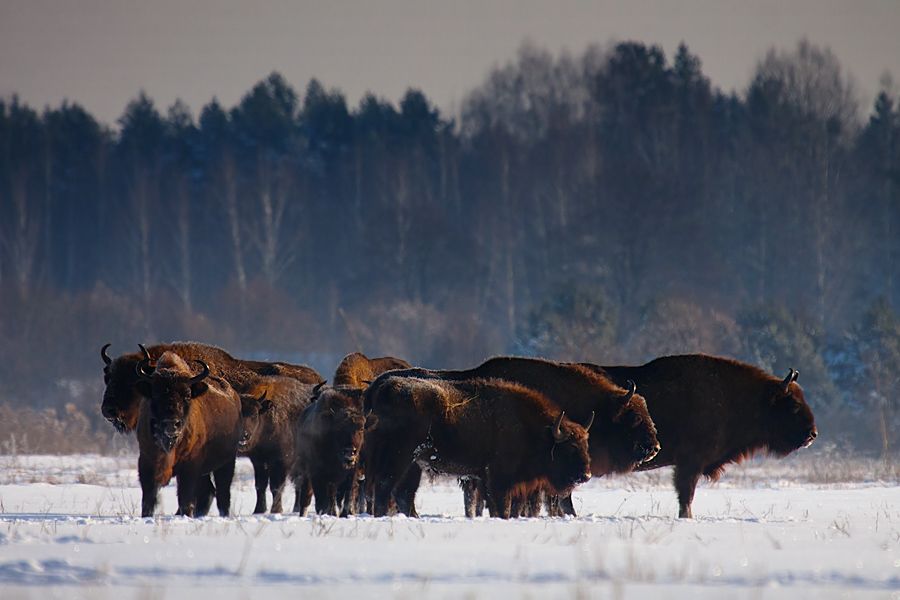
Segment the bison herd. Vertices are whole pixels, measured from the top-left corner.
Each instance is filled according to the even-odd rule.
[[[295,492],[292,511],[304,515],[314,497],[316,513],[343,516],[366,513],[379,517],[397,512],[416,517],[415,497],[423,473],[458,476],[467,517],[481,515],[485,505],[493,517],[574,515],[572,489],[594,476],[673,466],[680,517],[691,518],[691,503],[699,477],[719,478],[727,465],[764,450],[780,457],[812,443],[818,432],[793,368],[783,379],[736,360],[698,354],[663,357],[641,366],[604,366],[516,357],[496,357],[470,370],[427,370],[392,357],[370,359],[357,352],[343,358],[330,385],[310,367],[285,363],[240,360],[219,348],[199,343],[182,342],[144,347],[113,359],[102,347],[105,388],[101,413],[120,433],[136,432],[139,449],[138,472],[142,493],[142,517],[154,515],[159,488],[176,478],[179,516],[207,515],[214,497],[220,515],[228,516],[236,456],[248,456],[255,470],[256,513],[282,511],[284,485],[290,478]]]

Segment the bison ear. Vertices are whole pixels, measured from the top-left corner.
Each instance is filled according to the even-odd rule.
[[[365,426],[365,430],[370,431],[376,429],[378,425],[378,416],[375,414],[370,412],[366,417]]]
[[[190,388],[191,392],[191,397],[195,398],[200,396],[204,394],[208,389],[208,385],[204,381],[200,381],[195,383],[191,384]]]
[[[271,410],[275,406],[271,400],[264,400],[259,403],[259,413],[262,414]]]

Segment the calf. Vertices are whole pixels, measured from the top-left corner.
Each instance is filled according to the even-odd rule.
[[[257,498],[254,513],[264,513],[266,509],[266,488],[270,489],[273,496],[271,513],[282,513],[282,498],[284,486],[294,462],[295,429],[302,413],[311,401],[315,387],[288,377],[278,376],[264,377],[252,387],[241,395],[242,430],[238,451],[250,459],[254,469]],[[294,512],[298,511],[300,504],[300,491],[296,489]]]

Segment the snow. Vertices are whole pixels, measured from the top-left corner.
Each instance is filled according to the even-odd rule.
[[[677,505],[668,470],[611,478],[596,478],[575,493],[575,506],[581,516],[573,519],[469,520],[462,517],[462,495],[452,479],[424,483],[417,503],[423,519],[361,517],[345,519],[283,515],[250,516],[255,500],[250,462],[240,459],[234,489],[233,518],[189,519],[171,516],[176,507],[174,483],[162,491],[160,511],[168,516],[139,519],[140,493],[136,479],[136,457],[56,456],[0,456],[0,598],[195,598],[254,598],[261,594],[343,598],[352,593],[366,597],[415,598],[578,597],[591,598],[900,598],[900,487],[864,468],[861,475],[846,467],[845,481],[824,483],[823,469],[839,470],[801,459],[757,462],[731,469],[719,484],[701,483],[694,501],[694,520],[676,520]]]

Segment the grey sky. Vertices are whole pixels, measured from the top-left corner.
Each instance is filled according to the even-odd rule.
[[[32,106],[56,105],[64,98],[79,102],[99,118],[111,125],[141,88],[165,108],[180,96],[196,112],[215,95],[229,107],[257,81],[276,69],[301,91],[312,76],[344,91],[353,105],[366,90],[396,101],[408,86],[419,87],[442,108],[453,111],[469,89],[478,84],[492,66],[508,61],[525,38],[552,51],[580,52],[589,44],[631,39],[663,45],[669,57],[681,39],[700,57],[712,82],[726,89],[743,89],[755,64],[769,46],[792,48],[803,35],[816,44],[828,45],[857,80],[867,105],[878,90],[880,76],[887,70],[900,80],[900,0],[799,0],[763,1],[735,0],[610,1],[458,0],[305,1],[159,0],[0,0],[0,97],[16,93]]]

